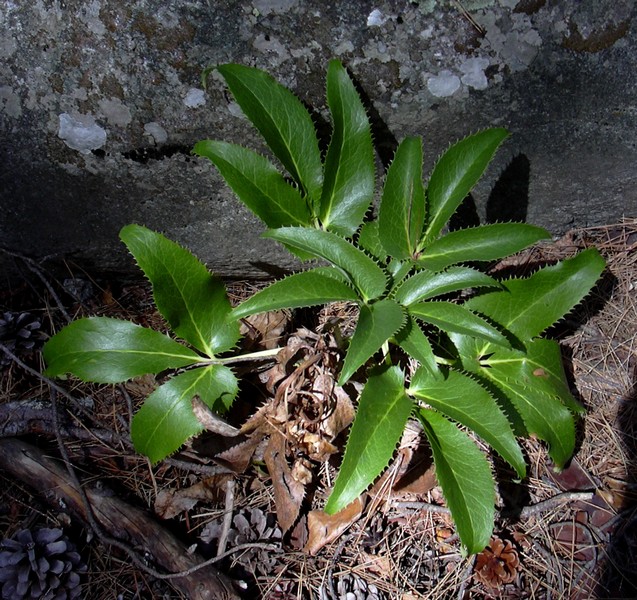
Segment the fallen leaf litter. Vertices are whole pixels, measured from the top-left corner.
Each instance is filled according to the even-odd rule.
[[[133,382],[124,389],[69,385],[73,397],[91,397],[94,423],[84,424],[80,416],[72,417],[64,434],[100,423],[110,442],[77,434],[69,446],[73,462],[111,480],[178,527],[196,546],[213,551],[226,510],[232,511],[227,548],[249,546],[225,559],[222,567],[265,598],[447,598],[469,593],[481,597],[592,597],[595,593],[620,594],[634,589],[637,548],[634,537],[635,475],[625,469],[635,459],[635,391],[637,311],[634,292],[637,281],[637,220],[628,220],[616,225],[575,231],[554,243],[531,248],[496,269],[532,269],[538,263],[564,257],[594,243],[607,257],[609,277],[602,281],[589,301],[554,331],[569,354],[574,384],[588,409],[580,449],[569,470],[554,475],[542,449],[531,440],[525,445],[533,468],[529,479],[521,484],[524,505],[508,507],[487,550],[474,559],[464,559],[423,451],[405,440],[397,455],[392,478],[376,485],[367,496],[331,521],[320,510],[335,473],[332,463],[342,449],[342,436],[353,416],[352,396],[333,382],[339,359],[338,332],[353,322],[346,306],[338,307],[336,314],[322,315],[321,327],[295,329],[290,315],[274,315],[245,325],[249,342],[267,348],[286,342],[275,364],[261,370],[257,399],[246,419],[230,424],[241,432],[213,457],[202,455],[197,442],[175,459],[184,468],[170,467],[170,460],[152,470],[122,442],[127,432],[127,394],[135,405],[155,382]],[[90,567],[87,590],[120,585],[144,589],[150,597],[180,597],[178,593],[131,566],[117,550],[99,551],[96,542],[83,545]],[[63,512],[48,507],[17,482],[4,478],[2,506],[18,506],[0,517],[1,534],[11,533],[26,517],[51,526],[68,521]],[[2,407],[31,398],[43,384],[11,357],[38,369],[37,354],[29,354],[30,348],[15,345],[3,352]],[[158,324],[157,314],[139,312],[146,295],[133,285],[122,289],[119,297],[94,285],[90,310]],[[230,477],[237,481],[232,507],[225,504],[223,489]],[[50,434],[46,413],[40,412],[32,430]],[[11,293],[4,294],[1,309],[21,314],[23,307],[11,306]],[[28,312],[41,322],[56,306],[32,310]],[[71,314],[88,310],[78,303],[65,309]],[[263,541],[285,551],[273,553]],[[24,419],[33,419],[32,413],[22,413]]]

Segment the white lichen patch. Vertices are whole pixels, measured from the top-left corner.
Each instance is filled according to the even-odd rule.
[[[524,70],[534,61],[538,54],[541,41],[537,32],[529,31],[522,33],[514,31],[507,35],[506,39],[501,51],[501,56],[509,66],[513,72]]]
[[[231,101],[228,105],[228,112],[234,116],[240,118],[245,118],[245,116],[243,112],[238,103]]]
[[[489,66],[490,62],[488,58],[472,57],[463,62],[459,67],[462,74],[461,81],[463,84],[478,90],[485,90],[488,86],[488,81],[484,70]]]
[[[451,96],[461,88],[461,82],[459,77],[448,70],[443,70],[436,76],[430,77],[427,81],[427,88],[431,94],[437,97],[447,97]]]
[[[197,88],[190,88],[182,102],[189,108],[198,108],[204,106],[206,103],[205,93],[204,90]]]
[[[120,100],[116,98],[112,98],[108,99],[101,99],[99,102],[99,106],[108,123],[114,126],[121,127],[125,127],[131,123],[132,119],[131,113],[128,107]]]
[[[0,59],[7,59],[11,57],[16,51],[18,47],[16,39],[10,33],[1,37],[0,38]]]
[[[285,14],[298,4],[298,0],[254,0],[253,4],[255,9],[260,15],[279,14]]]
[[[517,13],[513,15],[508,29],[503,30],[498,22],[497,13],[486,12],[475,16],[476,20],[486,32],[485,40],[493,53],[495,62],[505,64],[514,72],[527,69],[537,56],[543,41],[538,31],[534,28],[528,15]]]
[[[149,122],[144,125],[144,133],[149,136],[153,138],[155,144],[160,145],[165,143],[168,139],[168,134],[166,130],[157,122]]]
[[[336,56],[340,56],[344,54],[354,52],[354,46],[350,40],[345,40],[337,45],[334,49],[334,53]]]
[[[367,27],[379,27],[383,25],[388,19],[383,13],[380,9],[375,9],[368,15],[367,22]]]
[[[63,113],[59,115],[59,122],[58,137],[62,139],[67,146],[84,154],[89,154],[91,150],[95,150],[101,148],[106,143],[107,135],[106,130],[97,124],[93,116],[89,115]]]
[[[271,60],[272,64],[280,64],[291,57],[287,48],[275,37],[268,35],[258,34],[252,44],[255,49],[268,55]]]
[[[93,34],[102,37],[106,32],[106,28],[100,19],[99,15],[101,7],[99,0],[94,0],[91,2],[86,4],[80,13],[79,18]]]
[[[22,114],[21,102],[18,94],[9,86],[0,86],[0,113],[3,113],[13,118],[19,118]]]

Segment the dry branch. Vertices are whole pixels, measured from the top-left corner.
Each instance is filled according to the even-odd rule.
[[[85,490],[95,517],[103,529],[111,536],[137,548],[145,548],[160,566],[171,573],[191,569],[203,561],[196,555],[189,555],[184,545],[162,527],[148,513],[117,498],[112,491],[102,486],[94,486]],[[79,491],[75,485],[69,482],[68,473],[62,466],[35,447],[13,438],[0,440],[0,465],[6,472],[28,484],[58,506],[61,501],[78,517],[85,522],[89,520]],[[238,598],[230,579],[209,565],[186,576],[173,579],[171,583],[191,600],[233,600]]]

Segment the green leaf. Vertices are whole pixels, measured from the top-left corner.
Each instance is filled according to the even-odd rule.
[[[118,383],[143,374],[156,373],[172,368],[177,368],[197,363],[203,360],[197,354],[161,333],[121,320],[104,317],[93,317],[74,321],[48,340],[43,349],[44,358],[48,366],[44,374],[50,377],[55,377],[70,373],[85,381],[101,383]]]
[[[380,205],[378,218],[380,239],[387,253],[398,259],[408,259],[414,255],[423,231],[425,216],[425,204],[424,187],[422,179],[422,167],[423,159],[421,138],[408,137],[399,146],[387,174]]]
[[[437,365],[435,355],[428,339],[421,329],[415,318],[409,316],[404,326],[395,336],[395,343],[405,352],[411,357],[419,362],[423,367],[427,369],[431,377],[441,377],[441,373]]]
[[[285,308],[295,308],[312,306],[337,301],[358,301],[359,297],[350,285],[342,281],[343,275],[333,267],[321,267],[313,270],[297,273],[276,282],[255,294],[242,303],[233,310],[233,317],[242,318],[256,313]]]
[[[465,305],[492,319],[517,336],[521,341],[528,340],[539,335],[565,315],[586,296],[599,278],[605,266],[605,261],[596,249],[590,248],[569,259],[563,261],[553,266],[542,268],[527,279],[513,279],[503,282],[504,290],[487,293],[471,299]]]
[[[429,216],[425,236],[426,241],[431,241],[437,237],[447,222],[482,175],[495,153],[498,147],[508,135],[507,130],[500,128],[494,128],[482,131],[461,140],[450,147],[440,158],[434,168],[427,187],[428,212]]]
[[[238,321],[227,320],[231,307],[223,283],[211,274],[203,264],[187,250],[160,234],[138,225],[128,225],[121,230],[120,236],[153,286],[153,293],[156,305],[175,333],[211,358],[216,353],[228,350],[234,346],[240,337]]]
[[[456,371],[448,371],[444,379],[432,377],[427,370],[421,368],[413,375],[408,393],[424,401],[433,408],[465,426],[477,434],[513,466],[520,478],[525,476],[526,467],[523,455],[507,418],[491,394],[476,381],[467,375]]]
[[[307,193],[313,204],[318,203],[321,193],[323,173],[319,148],[314,126],[310,115],[298,98],[286,88],[275,81],[273,77],[261,70],[236,64],[227,64],[218,67],[235,99],[244,113],[259,131],[274,154],[280,161],[300,187]]]
[[[422,270],[403,282],[397,290],[394,297],[399,303],[409,306],[417,302],[433,298],[437,296],[463,290],[468,288],[489,287],[501,287],[500,283],[482,272],[466,267],[452,267],[438,274],[427,270]]]
[[[387,466],[396,448],[408,419],[413,405],[404,389],[404,376],[398,367],[389,367],[371,374],[360,397],[357,413],[351,430],[342,464],[332,492],[324,510],[329,514],[333,514],[341,510],[361,494]]]
[[[509,342],[498,330],[483,319],[469,310],[465,306],[443,301],[430,301],[414,304],[409,307],[410,314],[421,320],[434,325],[444,331],[464,334],[480,338],[495,344],[509,347]]]
[[[387,285],[387,277],[379,265],[362,251],[337,234],[325,231],[300,227],[286,227],[266,232],[265,236],[328,261],[345,273],[360,293],[364,301],[372,300],[383,294]]]
[[[338,60],[332,60],[329,64],[327,78],[327,100],[333,120],[333,130],[325,161],[325,172],[320,209],[320,218],[325,228],[345,236],[350,236],[358,229],[371,202],[373,194],[375,173],[373,148],[368,117],[353,84],[344,68]]]
[[[234,144],[219,141],[203,140],[195,145],[193,151],[196,155],[208,158],[216,166],[227,183],[242,202],[270,228],[292,225],[312,225],[312,217],[305,200],[297,189],[291,186],[273,165],[264,157],[253,151]]]
[[[572,396],[565,378],[559,346],[556,341],[537,339],[527,343],[526,352],[517,350],[497,348],[480,362],[479,376],[497,386],[513,405],[521,417],[527,432],[548,443],[549,453],[556,465],[561,469],[570,458],[574,450],[575,438],[574,420],[569,408],[580,409]]]
[[[378,222],[376,221],[366,221],[360,228],[356,245],[380,262],[384,262],[387,258],[387,253],[380,241]]]
[[[420,256],[417,264],[431,270],[438,271],[458,262],[489,261],[504,257],[519,251],[542,239],[549,238],[550,234],[542,228],[522,223],[495,223],[451,232],[431,243]]]
[[[402,307],[392,300],[385,299],[370,305],[361,306],[358,322],[347,352],[339,379],[339,385],[344,385],[360,366],[366,363],[369,358],[380,349],[383,344],[403,326],[405,319],[405,315]]]
[[[432,449],[437,479],[441,487],[457,528],[460,539],[470,554],[479,553],[487,545],[493,530],[495,510],[495,494],[494,483],[489,464],[484,455],[470,438],[444,417],[433,410],[421,409],[418,414]]]
[[[132,420],[131,435],[136,450],[149,457],[152,463],[160,461],[176,451],[189,439],[202,431],[203,427],[194,415],[192,408],[192,399],[196,394],[210,409],[224,413],[231,405],[238,391],[237,380],[231,370],[224,366],[213,365],[184,372],[170,379],[154,391],[146,400]]]

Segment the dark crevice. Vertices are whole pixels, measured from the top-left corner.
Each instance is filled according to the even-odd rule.
[[[135,149],[121,153],[121,156],[126,159],[143,164],[147,163],[151,160],[162,160],[178,154],[182,154],[189,158],[191,157],[192,146],[180,144],[170,144],[161,146],[144,147]],[[112,154],[100,149],[91,151],[96,157],[103,158]]]

